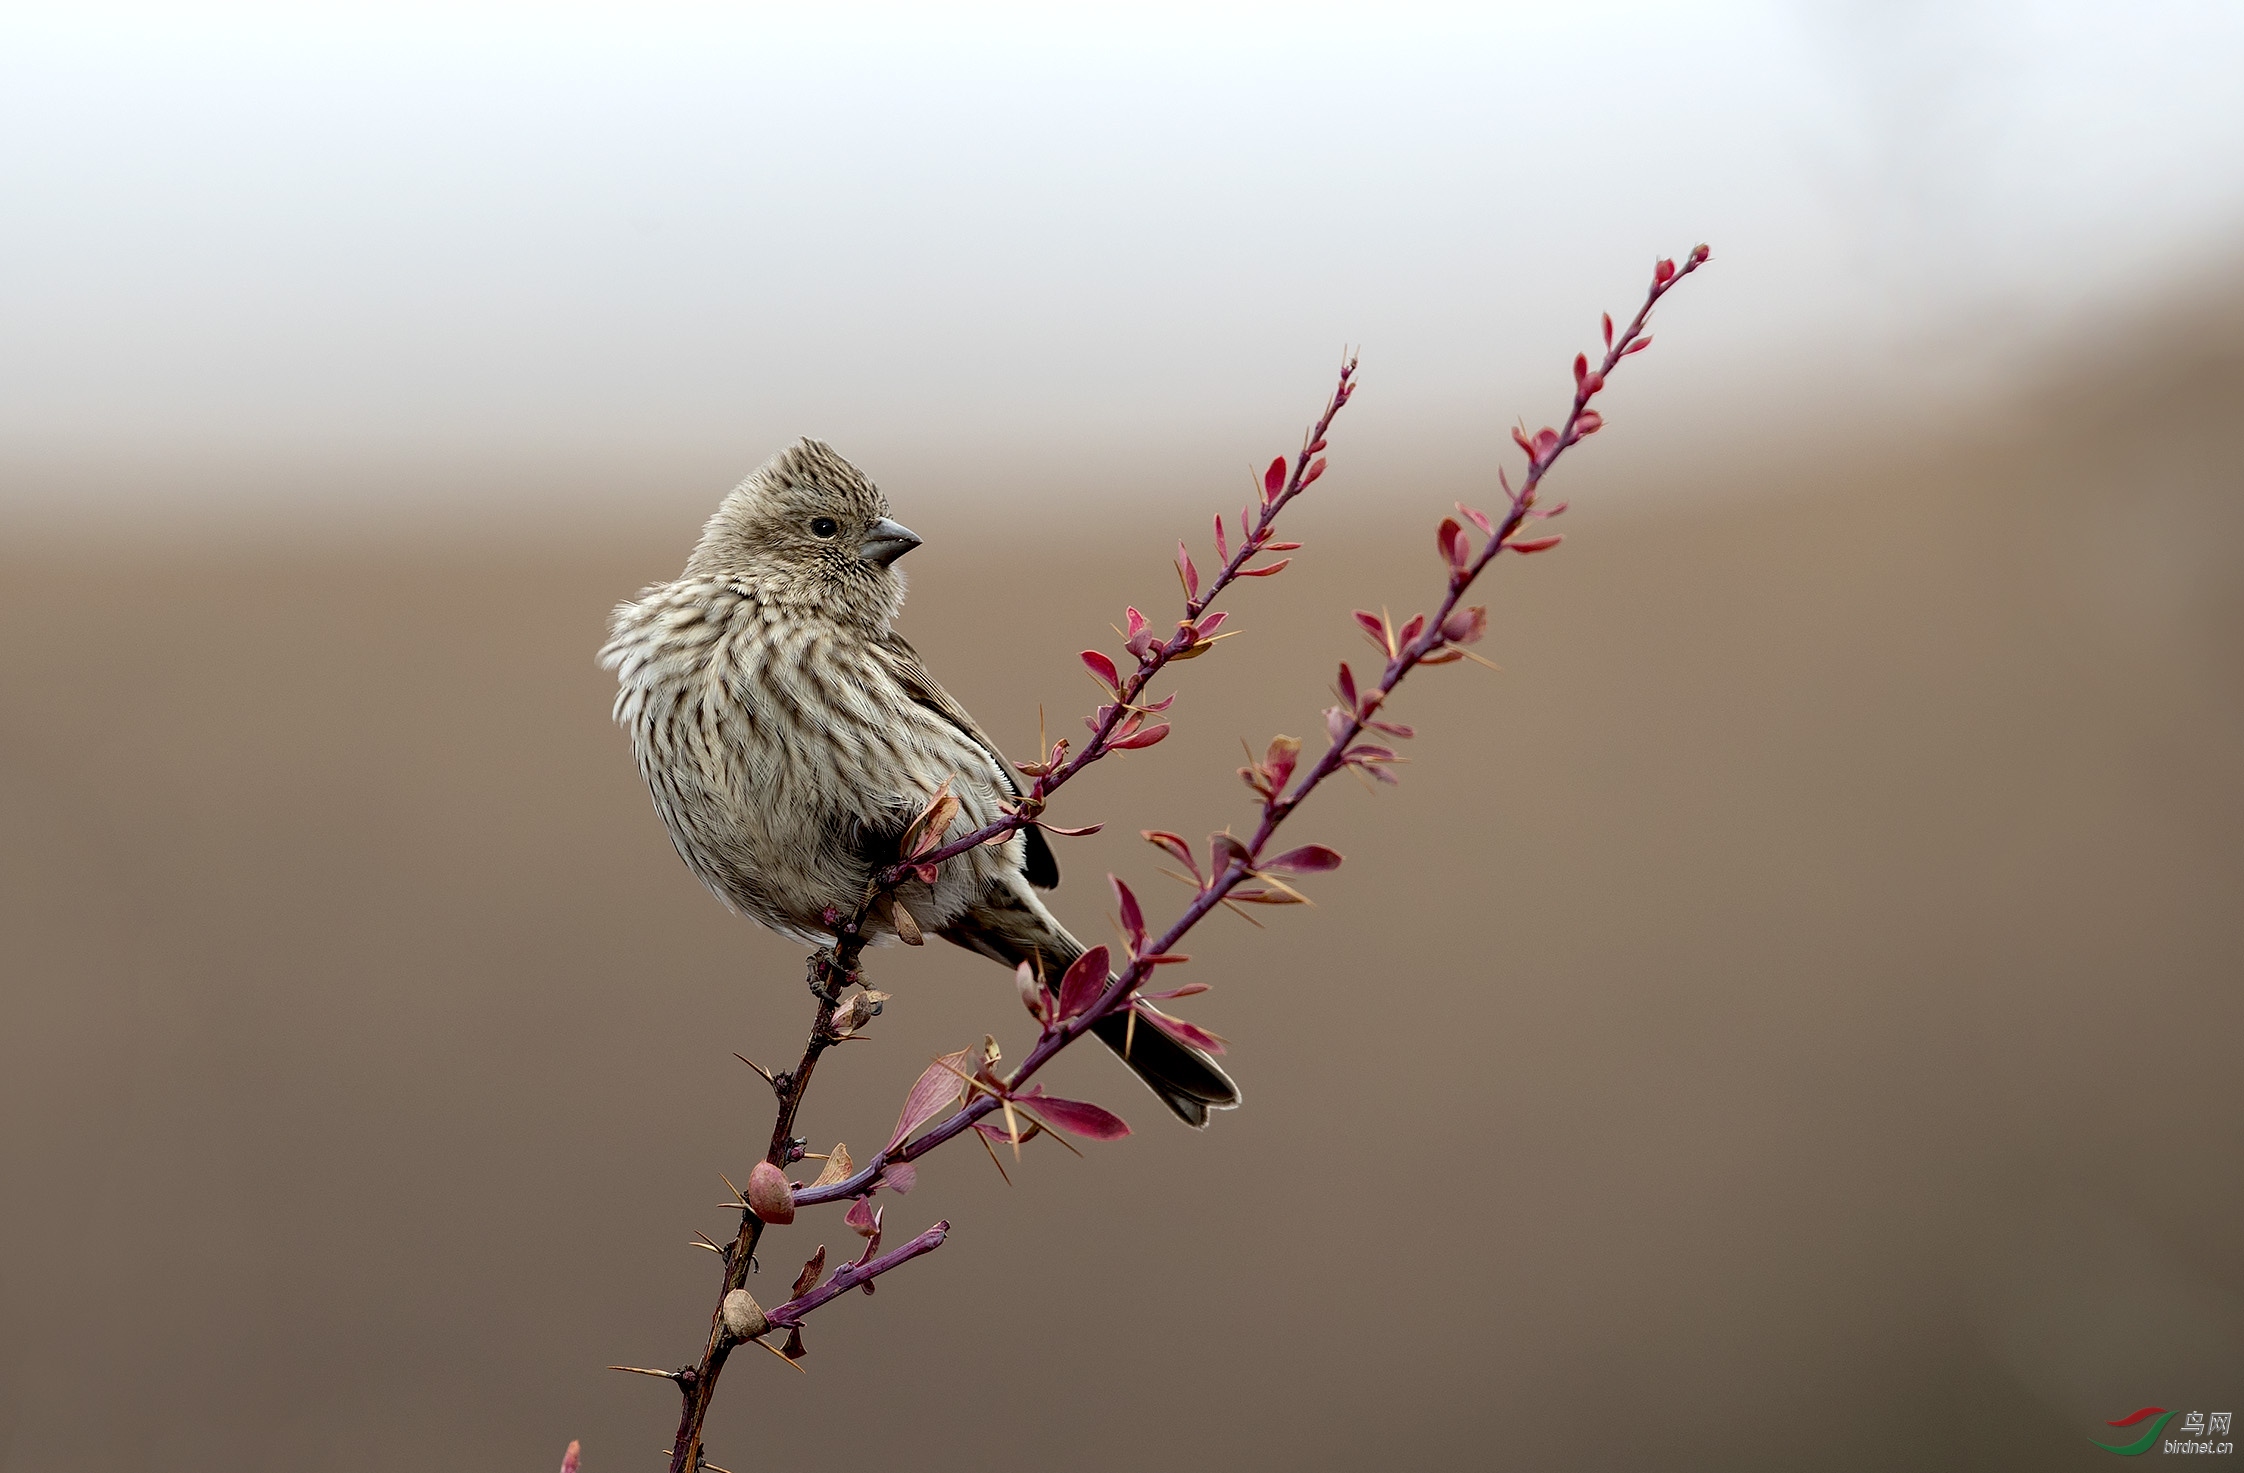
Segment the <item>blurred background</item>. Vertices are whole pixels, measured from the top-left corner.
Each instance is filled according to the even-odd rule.
[[[1177,736],[1069,790],[1059,912],[1103,937],[1108,869],[1170,906],[1139,828],[1202,832],[1246,817],[1237,742],[1313,731],[1355,607],[1420,608],[1437,590],[1432,526],[1457,497],[1488,505],[1512,421],[1554,418],[1601,310],[1630,311],[1656,256],[1715,246],[1609,395],[1609,430],[1563,465],[1565,548],[1500,568],[1486,669],[1425,671],[1399,708],[1422,731],[1398,791],[1335,790],[1297,822],[1351,857],[1305,908],[1194,935],[1195,1017],[1229,1037],[1248,1107],[1190,1136],[1099,1056],[1061,1060],[1058,1082],[1122,1111],[1140,1133],[1077,1158],[1035,1142],[1008,1187],[978,1153],[936,1157],[890,1225],[956,1224],[942,1252],[818,1316],[803,1380],[761,1355],[734,1361],[711,1430],[716,1464],[961,1467],[2093,1468],[2136,1407],[2244,1411],[2240,1264],[2244,932],[2244,12],[2216,3],[1835,3],[1426,7],[28,7],[0,15],[0,1470],[547,1468],[579,1437],[589,1470],[658,1467],[677,1409],[670,1388],[600,1368],[688,1361],[704,1337],[716,1265],[687,1243],[763,1146],[769,1092],[730,1055],[789,1060],[808,1016],[799,949],[722,912],[670,853],[592,664],[612,604],[673,573],[723,490],[793,436],[819,434],[868,469],[925,544],[902,626],[950,688],[1015,750],[1091,703],[1074,658],[1131,604],[1167,607],[1170,555],[1314,414],[1346,344],[1364,360],[1290,572],[1228,601],[1243,636],[1178,675]],[[993,1032],[1018,1056],[1030,1027],[996,968],[937,948],[875,957],[888,1015],[822,1068],[806,1131],[877,1147],[925,1058]],[[841,1226],[811,1215],[766,1239],[763,1300]]]

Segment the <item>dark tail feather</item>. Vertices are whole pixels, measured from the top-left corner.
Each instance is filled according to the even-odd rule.
[[[1127,1013],[1102,1020],[1091,1030],[1118,1055],[1179,1118],[1195,1128],[1205,1128],[1211,1110],[1237,1107],[1242,1097],[1236,1085],[1208,1053],[1183,1043],[1142,1019],[1133,1032]],[[983,904],[940,932],[946,939],[1012,967],[1025,960],[1039,969],[1049,988],[1056,989],[1067,968],[1084,950],[1044,909],[1025,885],[993,887]]]
[[[1140,1021],[1132,1037],[1127,1014],[1102,1019],[1091,1030],[1119,1056],[1179,1118],[1197,1129],[1207,1126],[1210,1110],[1237,1107],[1241,1097],[1236,1085],[1207,1053],[1181,1042],[1150,1023]]]

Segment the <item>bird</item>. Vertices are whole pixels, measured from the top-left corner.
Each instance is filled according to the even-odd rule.
[[[776,455],[730,490],[706,524],[680,576],[615,607],[599,662],[619,680],[613,711],[679,857],[726,907],[792,939],[824,946],[834,939],[834,916],[856,913],[876,872],[897,861],[906,828],[948,784],[968,833],[1001,817],[1022,794],[1013,769],[979,723],[938,683],[894,624],[906,591],[895,563],[923,540],[890,517],[889,501],[865,474],[823,442],[806,437]],[[910,925],[1014,968],[1024,962],[1053,989],[1084,950],[1037,893],[1059,886],[1058,863],[1044,834],[1032,824],[940,865],[932,884],[911,877],[866,916],[864,934],[883,942]],[[1238,1087],[1209,1054],[1155,1027],[1131,1029],[1125,1013],[1100,1020],[1092,1029],[1179,1119],[1196,1128],[1241,1100]]]

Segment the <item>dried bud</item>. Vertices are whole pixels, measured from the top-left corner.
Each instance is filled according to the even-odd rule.
[[[1026,1009],[1041,1024],[1047,1023],[1046,991],[1036,978],[1029,963],[1023,962],[1018,965],[1015,974],[1017,989]]]
[[[832,1021],[831,1030],[835,1036],[845,1038],[881,1014],[883,1005],[892,995],[867,989],[856,993],[847,999],[837,1011]],[[898,926],[900,932],[909,915],[901,906],[896,906]]]
[[[766,1161],[759,1161],[751,1171],[746,1196],[750,1208],[757,1217],[768,1224],[781,1225],[791,1223],[795,1216],[793,1187],[779,1168]]]
[[[722,1301],[721,1316],[726,1331],[736,1340],[751,1340],[767,1333],[770,1327],[764,1312],[745,1288],[732,1290]]]
[[[826,1248],[822,1243],[811,1258],[805,1262],[791,1291],[790,1298],[799,1298],[814,1288],[823,1278],[826,1260]]]

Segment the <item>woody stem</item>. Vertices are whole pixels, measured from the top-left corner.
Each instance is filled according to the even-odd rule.
[[[853,927],[840,933],[833,948],[815,953],[810,957],[810,985],[818,1003],[802,1057],[793,1071],[776,1079],[777,1109],[765,1160],[781,1170],[791,1163],[795,1121],[819,1058],[836,1040],[832,1027],[841,988],[855,979],[864,939]],[[701,1465],[700,1445],[703,1425],[713,1401],[716,1385],[735,1342],[723,1329],[722,1307],[725,1296],[745,1286],[765,1223],[752,1212],[743,1209],[736,1238],[725,1254],[725,1272],[704,1353],[697,1367],[677,1373],[683,1404],[670,1462],[671,1473],[694,1473]]]

